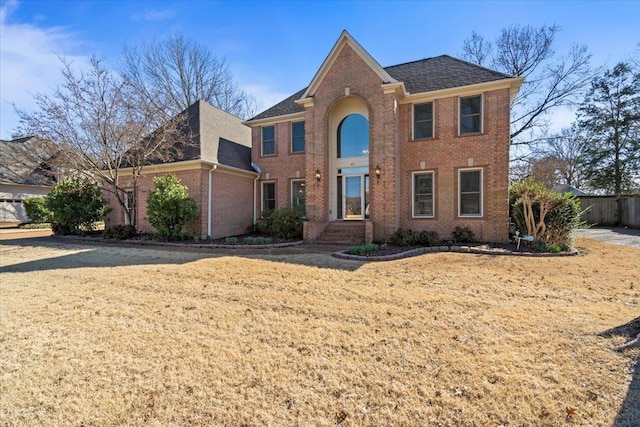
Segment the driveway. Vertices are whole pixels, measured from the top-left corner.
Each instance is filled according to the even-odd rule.
[[[640,230],[621,227],[594,227],[592,228],[574,230],[575,236],[579,236],[619,245],[630,246],[640,248]]]

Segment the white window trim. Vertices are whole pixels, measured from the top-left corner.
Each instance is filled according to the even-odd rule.
[[[276,128],[275,123],[274,125],[262,126],[261,129],[261,138],[260,145],[261,153],[261,157],[272,157],[277,155],[276,133]],[[264,154],[264,129],[267,127],[273,127],[274,133],[273,140],[274,150],[273,154]]]
[[[273,184],[274,186],[274,205],[275,203],[274,209],[277,209],[277,185],[275,180],[271,180],[267,181],[262,181],[261,184],[261,212],[265,211],[265,192],[264,190],[265,184]]]
[[[436,203],[435,190],[436,192],[435,183],[435,171],[431,170],[424,170],[422,171],[416,171],[412,172],[411,177],[411,210],[412,218],[418,218],[416,219],[425,218],[434,218],[436,211]],[[423,174],[432,174],[432,215],[415,215],[415,175],[420,175]]]
[[[465,136],[482,135],[484,132],[484,113],[485,109],[484,104],[484,94],[480,93],[480,94],[461,96],[458,97],[457,115],[458,127],[458,136]],[[478,132],[463,134],[461,134],[461,117],[462,119],[460,103],[462,99],[475,97],[480,96],[481,100],[480,105],[481,110],[480,113],[480,131]]]
[[[412,108],[411,129],[412,141],[417,141],[430,140],[435,139],[435,101],[427,101],[423,102],[417,102],[412,104]],[[432,106],[432,116],[431,120],[432,126],[432,136],[428,138],[422,138],[416,139],[415,134],[415,106],[420,105],[426,104],[431,102]]]
[[[290,144],[290,153],[293,154],[304,154],[306,151],[306,123],[305,126],[305,149],[302,151],[294,151],[293,148],[294,144],[293,127],[295,123],[305,123],[304,119],[299,121],[293,121],[291,122],[290,131],[290,139],[291,143]]]
[[[484,168],[480,167],[474,168],[463,168],[458,170],[457,200],[458,210],[458,217],[467,218],[480,218],[484,217]],[[473,171],[480,171],[480,214],[461,214],[461,172],[470,172]]]

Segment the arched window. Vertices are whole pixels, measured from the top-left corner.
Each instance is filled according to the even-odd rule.
[[[369,156],[369,126],[367,118],[359,114],[351,114],[344,118],[338,127],[337,148],[337,158]]]

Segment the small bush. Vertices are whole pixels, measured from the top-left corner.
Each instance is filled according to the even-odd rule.
[[[347,251],[348,254],[353,255],[365,255],[370,253],[375,252],[380,248],[377,244],[367,244],[369,245],[364,245],[354,246],[350,247]]]
[[[559,245],[553,244],[548,247],[549,252],[553,253],[557,253],[561,252],[562,248]]]
[[[238,239],[235,237],[228,237],[225,239],[225,243],[231,245],[236,245],[238,243]]]
[[[268,210],[266,211],[262,211],[261,214],[256,223],[255,226],[252,226],[252,231],[260,234],[273,235],[272,226],[272,215],[275,210]]]
[[[116,225],[105,230],[103,234],[103,238],[108,239],[126,240],[134,237],[138,234],[136,228],[132,225]]]
[[[104,211],[104,202],[100,188],[92,181],[75,176],[70,178],[64,179],[55,185],[46,200],[46,206],[52,213],[52,231],[58,235],[71,235],[84,234],[94,230],[96,222],[102,219]]]
[[[271,212],[271,231],[273,236],[285,239],[293,239],[302,237],[304,220],[302,214],[299,210],[288,208],[281,208],[283,209],[278,209]]]
[[[170,174],[163,177],[157,177],[152,180],[157,188],[149,193],[147,201],[147,218],[149,222],[155,229],[155,236],[162,239],[175,240],[181,240],[185,238],[184,228],[190,222],[194,220],[198,217],[198,211],[197,206],[194,200],[188,196],[187,188],[174,176]]]
[[[272,244],[272,239],[268,237],[264,237],[260,236],[255,239],[255,244],[260,245]]]
[[[412,230],[408,229],[399,228],[393,235],[390,240],[392,244],[403,247],[410,246],[415,244],[415,238],[414,234]]]
[[[475,236],[472,230],[468,227],[460,227],[458,225],[452,233],[453,239],[457,242],[463,242],[467,243],[475,241]]]
[[[253,245],[255,240],[254,237],[248,236],[250,237],[246,237],[243,239],[243,243],[249,245]]]
[[[420,232],[415,232],[409,229],[399,228],[390,239],[391,243],[397,246],[405,247],[412,246],[435,246],[439,244],[439,238],[437,232],[424,230]]]
[[[415,240],[417,244],[424,246],[437,246],[439,243],[439,239],[438,235],[436,231],[430,231],[424,230],[419,233],[415,236]]]
[[[51,211],[47,207],[47,202],[45,197],[32,197],[24,200],[23,203],[26,213],[32,223],[37,224],[48,223],[52,222],[53,216]]]

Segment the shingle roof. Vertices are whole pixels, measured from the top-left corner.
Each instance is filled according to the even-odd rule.
[[[187,126],[191,142],[179,142],[171,149],[177,152],[171,161],[202,160],[254,172],[251,166],[251,138],[250,129],[241,123],[241,119],[211,105],[201,100],[194,103],[181,113],[187,115]],[[165,163],[167,160],[156,160],[149,163]]]
[[[305,88],[299,91],[282,101],[275,105],[252,118],[248,121],[256,120],[273,117],[305,111],[303,107],[295,103],[303,94],[306,90],[306,86]]]
[[[384,68],[396,80],[404,82],[407,93],[419,93],[470,85],[511,78],[511,76],[492,70],[446,55],[414,61]]]
[[[511,76],[446,55],[385,67],[384,70],[395,79],[404,83],[407,92],[413,94],[433,91],[512,78]],[[295,103],[306,90],[305,88],[252,118],[248,122],[256,120],[280,116],[304,111],[304,108]]]
[[[218,149],[218,161],[220,164],[254,172],[253,168],[251,166],[251,148],[228,140],[223,138],[219,138]]]
[[[0,183],[42,186],[51,186],[55,184],[56,180],[50,163],[54,155],[55,147],[36,137],[31,136],[8,141],[4,140],[0,140]]]

